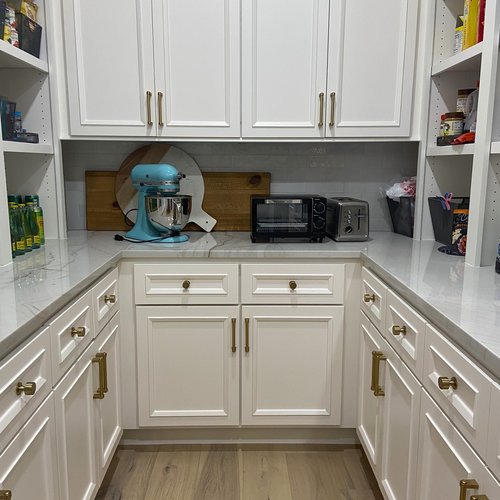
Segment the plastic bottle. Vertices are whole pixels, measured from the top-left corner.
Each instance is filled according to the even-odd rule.
[[[40,239],[40,245],[45,245],[44,224],[43,210],[39,203],[39,196],[35,194],[26,194],[25,199],[26,203],[30,202],[34,202],[34,210],[36,218],[38,228],[38,232]]]
[[[39,228],[37,223],[34,203],[31,201],[26,202],[26,210],[28,222],[30,227],[30,231],[33,239],[32,244],[32,249],[36,249],[40,248],[40,241]]]
[[[22,219],[21,212],[16,202],[9,202],[9,207],[13,212],[13,223],[15,227],[14,232],[15,233],[16,255],[17,256],[23,255],[26,251],[26,245],[22,223]]]
[[[28,252],[32,251],[33,245],[33,239],[31,231],[31,228],[29,220],[29,215],[25,205],[23,204],[19,204],[19,207],[21,215],[21,221],[25,239],[25,244],[26,246],[25,251]]]
[[[15,218],[15,209],[13,205],[9,203],[9,218],[10,232],[11,242],[12,254],[12,258],[15,258],[17,254],[16,248],[17,232],[17,228]]]

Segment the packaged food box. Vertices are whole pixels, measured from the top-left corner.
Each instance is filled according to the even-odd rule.
[[[4,29],[6,13],[6,4],[5,0],[0,0],[0,39],[4,40],[3,39],[4,35]]]
[[[39,57],[40,51],[42,27],[22,13],[16,13],[16,20],[17,28],[19,35],[19,47],[25,51],[36,57]]]
[[[15,115],[16,103],[0,97],[0,116],[1,120],[2,136],[3,140],[12,140],[14,133],[14,123]]]

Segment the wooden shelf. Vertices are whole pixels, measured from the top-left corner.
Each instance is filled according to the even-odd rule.
[[[37,144],[21,142],[11,141],[2,141],[2,147],[3,151],[7,153],[20,153],[43,154],[53,154],[53,144],[39,143]]]
[[[16,68],[35,69],[44,73],[48,73],[48,66],[47,62],[35,57],[28,53],[18,48],[13,46],[7,42],[0,40],[0,68],[5,69]]]
[[[470,144],[443,146],[430,145],[427,149],[427,157],[443,156],[474,155],[474,143]]]
[[[432,76],[436,76],[445,72],[470,71],[480,71],[483,42],[480,42],[469,48],[446,59],[444,61],[433,64],[432,69]]]

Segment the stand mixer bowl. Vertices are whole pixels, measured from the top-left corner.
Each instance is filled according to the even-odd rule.
[[[187,195],[175,195],[159,192],[161,193],[149,194],[145,196],[146,213],[151,224],[160,234],[167,234],[173,231],[181,231],[188,222],[191,210],[192,197]]]

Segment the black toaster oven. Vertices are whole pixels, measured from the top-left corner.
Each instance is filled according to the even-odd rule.
[[[251,236],[252,242],[267,242],[277,238],[303,239],[313,242],[322,242],[325,237],[327,198],[317,195],[290,195],[253,195],[251,199]]]

